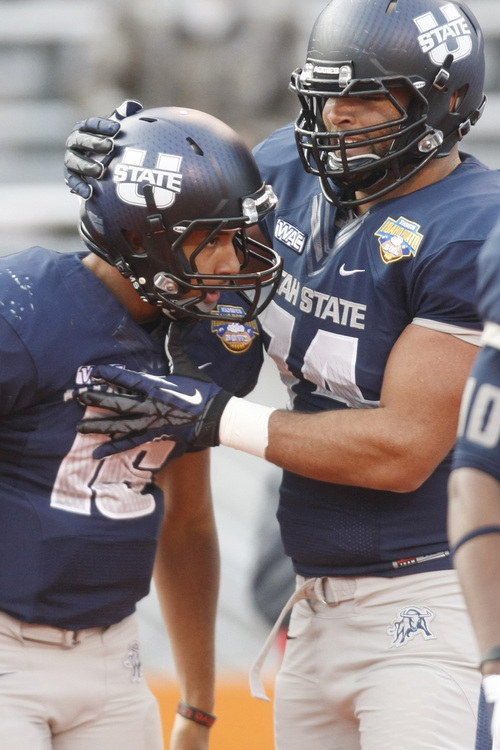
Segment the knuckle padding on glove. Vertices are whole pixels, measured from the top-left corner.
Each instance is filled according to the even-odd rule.
[[[89,198],[91,194],[91,189],[87,182],[80,177],[73,174],[66,168],[64,174],[65,178],[65,182],[72,192],[84,199]]]
[[[94,406],[100,408],[113,410],[121,414],[125,414],[129,411],[136,408],[138,400],[137,396],[130,395],[109,391],[87,391],[79,394],[78,399],[83,405]]]
[[[73,132],[88,133],[95,134],[99,136],[108,136],[113,137],[118,133],[121,127],[120,123],[112,119],[94,116],[89,118],[79,125]]]
[[[153,398],[141,402],[140,398],[130,395],[98,391],[91,391],[80,394],[79,401],[84,405],[92,406],[113,411],[115,416],[87,418],[80,422],[79,431],[85,434],[93,433],[98,434],[114,434],[132,432],[137,434],[152,429],[160,428],[165,425],[179,426],[196,422],[196,415],[189,411]]]
[[[64,164],[67,169],[88,176],[98,179],[102,174],[104,168],[102,164],[87,158],[82,155],[78,155],[74,152],[69,151],[65,153],[64,160]]]
[[[100,154],[108,154],[113,148],[113,141],[110,137],[106,137],[102,135],[95,135],[78,131],[75,131],[68,136],[65,144],[68,149],[77,149],[85,151],[89,151]]]

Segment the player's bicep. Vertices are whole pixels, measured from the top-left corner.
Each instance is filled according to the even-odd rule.
[[[452,448],[456,437],[461,397],[471,368],[478,351],[476,347],[452,335],[410,324],[402,334],[393,348],[386,367],[381,396],[381,407],[385,409],[401,434],[407,447],[414,452],[415,459],[437,465]]]

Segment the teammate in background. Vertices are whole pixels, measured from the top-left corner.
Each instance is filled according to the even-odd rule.
[[[492,725],[495,749],[500,748],[500,597],[499,592],[500,570],[500,453],[499,445],[500,429],[500,253],[500,223],[492,234],[479,258],[478,269],[478,304],[484,322],[483,347],[476,361],[464,393],[458,443],[454,455],[449,485],[449,535],[454,554],[454,563],[459,575],[481,652],[480,665],[486,697],[493,708]]]
[[[129,391],[120,401],[98,393],[86,398],[111,412],[81,423],[81,432],[110,435],[102,454],[126,450],[166,434],[193,445],[222,444],[263,457],[284,469],[278,514],[284,546],[297,572],[297,587],[285,655],[274,690],[277,750],[332,749],[470,750],[474,743],[480,682],[477,644],[450,554],[447,533],[447,485],[462,392],[479,344],[481,325],[474,303],[476,258],[498,215],[500,176],[457,147],[479,118],[485,105],[483,37],[475,17],[463,3],[422,0],[332,0],[313,26],[305,66],[293,72],[291,85],[302,105],[296,122],[275,133],[254,152],[262,172],[278,193],[280,206],[259,224],[264,236],[284,258],[284,277],[277,294],[261,318],[268,350],[290,391],[290,410],[274,410],[236,398],[191,376],[169,378],[168,392],[145,375],[102,367],[96,374]],[[165,410],[182,404],[172,393],[174,382],[184,398],[204,391],[203,403],[188,405],[193,425],[178,429]],[[253,671],[255,695],[264,695]]]
[[[96,462],[92,454],[103,438],[79,435],[76,425],[88,411],[77,398],[86,392],[107,387],[91,378],[94,365],[108,363],[139,370],[156,379],[168,373],[172,320],[187,352],[216,380],[244,394],[253,387],[263,359],[258,328],[252,317],[264,308],[280,276],[280,259],[247,239],[245,229],[275,207],[275,193],[262,180],[250,150],[231,128],[205,113],[177,108],[160,108],[137,113],[123,120],[103,179],[88,186],[88,199],[82,203],[80,228],[87,250],[64,255],[39,247],[0,259],[0,742],[2,749],[160,750],[164,747],[158,704],[143,679],[135,614],[136,603],[148,593],[155,562],[155,581],[175,659],[182,697],[172,731],[170,750],[207,750],[214,716],[214,631],[219,573],[218,545],[211,498],[208,451],[188,452],[168,439]]]

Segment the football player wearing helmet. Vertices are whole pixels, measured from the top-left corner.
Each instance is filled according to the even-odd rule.
[[[458,571],[481,652],[480,665],[486,697],[492,710],[491,723],[495,749],[500,747],[500,598],[498,594],[498,584],[500,572],[500,473],[499,449],[500,425],[500,301],[499,288],[500,282],[500,223],[490,236],[479,257],[478,268],[478,304],[484,324],[483,347],[479,353],[464,392],[457,442],[449,485],[449,532],[455,566]]]
[[[127,399],[105,394],[94,403],[107,410],[79,426],[83,433],[110,436],[104,455],[166,435],[194,446],[221,443],[265,458],[283,468],[278,515],[283,542],[298,577],[286,649],[274,690],[277,750],[387,748],[467,750],[474,746],[480,688],[479,651],[449,549],[447,529],[447,487],[462,392],[480,343],[481,322],[475,304],[476,258],[498,217],[500,175],[458,148],[485,106],[483,34],[471,10],[459,0],[331,0],[314,24],[304,66],[293,73],[291,85],[302,107],[297,121],[275,132],[254,150],[260,171],[279,196],[279,207],[258,224],[263,236],[284,259],[283,281],[260,319],[267,348],[290,392],[290,408],[273,410],[235,397],[196,377],[184,363],[164,382],[108,366],[97,371],[108,383],[127,389]],[[202,402],[189,404],[179,398],[198,392]],[[183,423],[176,426],[172,415],[182,407]],[[253,671],[254,694],[264,693]]]
[[[307,171],[318,175],[326,197],[336,205],[356,206],[379,199],[410,180],[435,158],[447,157],[480,117],[486,103],[483,87],[485,68],[482,31],[470,10],[459,1],[444,6],[431,2],[374,0],[346,4],[330,3],[319,17],[311,33],[305,64],[293,72],[290,87],[298,96],[301,108],[294,127],[300,156]],[[385,116],[373,122],[358,122],[345,116],[345,112],[360,102],[367,108],[372,101],[384,102],[388,107]],[[338,120],[335,114],[340,109],[344,117]]]
[[[271,300],[280,278],[281,259],[271,250],[247,237],[246,229],[260,221],[276,207],[277,200],[271,187],[263,183],[253,156],[241,138],[229,127],[207,114],[180,108],[161,108],[138,112],[123,120],[115,139],[112,157],[102,159],[103,177],[99,180],[89,178],[90,196],[82,202],[80,231],[87,246],[128,278],[142,299],[171,313],[201,318],[224,319],[223,306],[218,305],[221,292],[241,306],[240,314],[233,306],[229,317],[244,322],[257,316]],[[217,246],[225,243],[234,258],[234,269],[219,269],[213,260]]]
[[[153,572],[174,655],[182,695],[170,745],[177,750],[208,750],[214,703],[214,634],[219,571],[218,546],[211,499],[209,451],[186,452],[184,444],[163,440],[97,461],[92,455],[103,439],[76,432],[81,417],[96,414],[77,399],[85,392],[107,388],[91,376],[95,365],[112,363],[160,378],[170,371],[165,342],[175,317],[182,344],[203,370],[204,376],[244,395],[254,387],[262,361],[261,332],[253,317],[267,305],[279,278],[281,263],[276,253],[247,240],[246,230],[277,205],[272,188],[263,182],[250,150],[230,127],[201,111],[164,107],[130,115],[112,135],[114,150],[99,155],[95,170],[103,179],[89,178],[87,196],[81,207],[81,232],[87,250],[64,254],[38,247],[0,259],[0,733],[2,750],[25,748],[159,750],[165,747],[157,702],[144,681],[135,613],[136,603],[149,592]]]

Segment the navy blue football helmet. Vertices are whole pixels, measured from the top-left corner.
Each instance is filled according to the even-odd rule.
[[[181,313],[197,318],[222,319],[225,312],[203,303],[207,293],[220,289],[234,291],[236,309],[240,304],[241,316],[231,307],[230,320],[251,320],[267,306],[275,292],[281,276],[282,260],[274,251],[248,237],[245,230],[258,222],[277,206],[277,200],[272,187],[264,183],[251,151],[237,133],[221,121],[203,112],[175,107],[145,110],[123,119],[111,155],[104,157],[106,170],[100,179],[87,178],[92,189],[90,197],[81,204],[80,233],[89,249],[117,268],[133,285],[143,299],[175,315]],[[199,274],[197,258],[204,248],[221,230],[237,230],[233,241],[240,263],[240,273],[232,275]],[[187,238],[196,230],[208,230],[208,234],[188,259],[182,248]],[[139,237],[142,247],[139,251],[130,241],[131,235]]]
[[[290,87],[298,96],[302,108],[295,124],[297,145],[305,169],[319,176],[325,197],[335,205],[356,206],[381,197],[409,179],[433,158],[448,155],[452,147],[465,135],[481,116],[486,100],[483,89],[485,66],[482,32],[473,14],[463,2],[454,0],[332,0],[318,17],[310,37],[305,66],[293,71]],[[323,123],[322,112],[328,98],[353,97],[367,98],[384,95],[393,103],[397,113],[394,119],[381,125],[331,133]],[[356,141],[364,146],[385,143],[384,155],[354,153]],[[371,191],[369,197],[355,198],[355,191],[367,189]],[[409,96],[397,97],[397,89],[407,91]],[[404,107],[400,102],[407,99],[410,103]],[[380,136],[382,127],[390,131]]]

